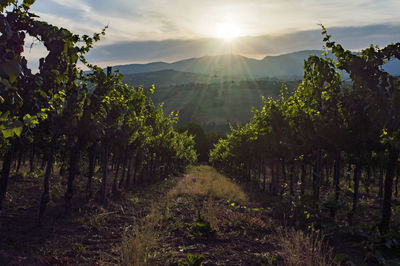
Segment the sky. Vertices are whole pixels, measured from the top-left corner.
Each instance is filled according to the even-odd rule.
[[[79,34],[90,34],[101,31],[103,27],[108,26],[105,36],[87,56],[89,61],[101,66],[121,64],[161,61],[171,62],[192,57],[232,53],[259,59],[269,55],[275,55],[302,50],[315,49],[322,49],[321,24],[327,27],[329,34],[347,49],[359,50],[373,44],[384,46],[389,43],[400,41],[400,0],[261,0],[100,0],[37,0],[30,10],[39,15],[41,19]],[[46,54],[37,43],[36,44],[25,53],[34,61]]]

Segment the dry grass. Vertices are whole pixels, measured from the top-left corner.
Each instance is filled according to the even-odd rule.
[[[209,166],[196,166],[191,169],[188,174],[183,177],[178,183],[176,187],[169,191],[168,195],[171,197],[175,197],[186,194],[189,195],[194,195],[207,196],[221,199],[230,200],[238,202],[243,202],[247,200],[246,196],[240,187],[232,182],[226,177],[218,173],[216,170]]]
[[[211,197],[209,197],[207,201],[204,201],[201,211],[202,217],[204,217],[205,220],[208,221],[213,228],[218,228],[219,221],[218,217],[220,212]]]
[[[157,228],[162,220],[162,216],[158,209],[153,205],[149,214],[141,219],[138,227],[133,229],[133,231],[129,233],[126,233],[123,239],[120,250],[121,254],[120,258],[121,260],[121,265],[128,266],[137,266],[152,265],[151,260],[153,256],[154,250],[157,246]]]
[[[286,229],[288,228],[278,230],[277,237],[279,242],[282,249],[280,254],[283,260],[283,265],[294,266],[301,266],[316,265],[325,266],[334,265],[333,261],[332,248],[329,247],[323,237],[320,237],[316,234],[307,234],[302,231],[297,231],[293,229]]]
[[[214,199],[221,199],[242,202],[246,201],[246,197],[241,188],[233,183],[226,177],[218,173],[212,168],[208,166],[196,166],[191,169],[189,173],[182,178],[175,187],[168,192],[168,197],[175,197],[186,194],[193,196],[202,196],[206,197],[201,205],[198,206],[201,214],[215,228],[218,223],[218,210],[216,205]],[[124,236],[120,250],[121,254],[120,259],[120,265],[134,266],[138,265],[142,266],[147,265],[153,265],[157,247],[158,231],[159,227],[163,220],[169,216],[169,210],[168,199],[162,205],[160,201],[154,202],[150,212],[147,216],[139,215],[140,219],[139,225]]]

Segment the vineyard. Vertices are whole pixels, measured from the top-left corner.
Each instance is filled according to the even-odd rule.
[[[283,215],[289,224],[305,228],[312,231],[337,233],[341,231],[352,232],[359,230],[368,242],[365,253],[381,258],[375,251],[382,245],[398,251],[398,241],[400,234],[398,191],[399,187],[400,85],[400,78],[389,74],[381,68],[387,61],[400,59],[400,43],[390,44],[383,48],[372,46],[356,54],[343,49],[341,45],[331,40],[325,28],[322,27],[326,52],[332,52],[336,57],[337,63],[331,59],[312,56],[305,62],[304,79],[292,95],[284,89],[278,99],[266,98],[262,109],[254,111],[254,116],[248,124],[232,130],[228,138],[220,141],[210,153],[210,161],[217,169],[237,178],[240,182],[263,189],[287,202],[286,211]],[[338,70],[344,70],[349,76],[349,80],[343,80]]]
[[[105,72],[100,68],[87,62],[84,56],[105,33],[105,29],[99,34],[78,36],[63,28],[59,28],[38,20],[35,15],[28,12],[30,5],[35,1],[25,1],[20,5],[13,4],[11,8],[6,7],[15,1],[2,1],[0,7],[2,12],[0,27],[2,33],[0,42],[1,56],[1,105],[0,110],[1,148],[3,156],[2,172],[0,183],[0,205],[2,210],[7,200],[7,187],[11,171],[17,173],[28,161],[31,174],[38,168],[45,168],[43,179],[43,191],[40,203],[38,222],[42,222],[50,196],[50,179],[56,164],[62,177],[68,171],[66,179],[65,208],[68,214],[71,210],[71,201],[74,195],[75,177],[84,170],[87,178],[86,192],[88,200],[96,192],[103,201],[122,188],[128,188],[140,182],[153,182],[173,173],[177,174],[196,159],[192,137],[173,129],[178,117],[174,114],[164,115],[161,105],[156,107],[148,97],[155,90],[129,87],[121,82],[122,76],[111,71]],[[48,51],[48,55],[40,60],[39,72],[34,74],[27,66],[27,61],[21,54],[24,50],[24,41],[26,34],[42,42]],[[88,75],[77,68],[78,60],[92,70]],[[102,175],[99,183],[93,179],[97,167],[101,168]],[[114,178],[109,176],[108,169],[111,164],[116,169]]]
[[[101,258],[97,252],[93,260],[83,260],[86,249],[80,240],[72,243],[70,259],[54,256],[49,260],[49,250],[41,253],[46,258],[29,261],[38,265],[87,264],[99,265],[100,259],[106,264],[142,265],[201,265],[204,256],[185,252],[189,250],[206,254],[206,265],[289,265],[328,265],[333,264],[352,265],[352,258],[340,248],[341,238],[351,238],[360,245],[350,247],[357,251],[356,258],[366,264],[394,265],[399,262],[400,238],[400,160],[400,77],[389,75],[382,66],[392,60],[400,60],[400,43],[390,44],[383,48],[372,45],[358,53],[346,50],[332,38],[322,25],[325,54],[332,53],[336,58],[311,56],[305,61],[303,82],[293,91],[283,89],[278,97],[263,98],[263,105],[244,126],[231,127],[231,133],[221,139],[219,134],[206,134],[196,125],[177,127],[178,117],[176,113],[164,114],[162,104],[155,105],[151,99],[157,88],[130,87],[122,82],[122,75],[108,67],[106,71],[87,61],[85,56],[106,33],[107,27],[92,35],[78,35],[40,20],[30,9],[35,0],[0,0],[0,151],[1,155],[0,198],[0,235],[6,240],[0,246],[0,264],[18,265],[15,254],[28,248],[13,238],[13,232],[21,232],[20,227],[34,224],[35,232],[58,230],[55,224],[60,223],[65,230],[61,235],[75,234],[99,241],[110,257]],[[40,59],[38,71],[29,68],[24,53],[25,41],[32,37],[47,49],[47,56]],[[199,166],[180,179],[175,179],[197,161],[208,161],[219,173],[207,166]],[[294,249],[289,242],[296,238],[312,245]],[[303,248],[313,250],[305,256],[309,261],[289,260],[301,254]],[[247,261],[239,254],[243,248],[248,248]],[[107,245],[111,242],[119,248],[118,254]],[[235,252],[228,253],[225,249],[230,242]],[[4,249],[12,251],[3,263]],[[335,250],[325,247],[324,236]],[[215,247],[219,253],[209,251],[207,244]],[[89,71],[82,71],[77,65],[84,65]],[[80,225],[73,233],[71,224]],[[188,131],[201,132],[193,137]],[[340,73],[348,74],[345,80]]]

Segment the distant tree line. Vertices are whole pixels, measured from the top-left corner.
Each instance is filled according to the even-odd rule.
[[[226,134],[221,132],[217,133],[218,132],[206,132],[202,126],[195,123],[190,123],[182,126],[177,126],[176,130],[179,132],[186,132],[193,137],[195,143],[194,147],[196,151],[198,156],[197,158],[199,163],[209,163],[209,152],[218,141],[226,137]]]

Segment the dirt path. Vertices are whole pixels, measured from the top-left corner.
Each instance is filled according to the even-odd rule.
[[[217,173],[213,168],[206,166],[197,166],[192,169],[168,192],[166,197],[153,207],[151,222],[133,233],[127,240],[125,252],[130,259],[123,262],[127,264],[136,265],[197,265],[201,262],[205,265],[287,265],[291,263],[301,265],[330,265],[325,259],[324,247],[311,251],[312,240],[309,236],[293,231],[282,230],[271,218],[272,208],[263,208],[259,203],[251,202],[241,188],[233,183],[227,178]],[[148,244],[143,246],[144,239],[152,239]],[[135,254],[142,254],[142,258],[135,258]],[[286,255],[293,257],[292,261],[287,259]],[[310,252],[304,251],[309,248]]]
[[[72,217],[64,217],[62,209],[62,201],[53,204],[48,213],[48,219],[43,227],[36,227],[35,220],[37,213],[34,204],[29,205],[26,201],[16,197],[12,206],[0,216],[1,225],[0,230],[0,265],[184,265],[297,265],[327,265],[324,247],[319,250],[310,246],[314,240],[300,232],[284,230],[271,217],[274,210],[266,205],[250,201],[241,188],[209,166],[195,166],[185,176],[178,178],[169,178],[155,185],[120,195],[102,206],[94,201],[86,203],[77,196],[75,201],[77,207]],[[29,184],[31,191],[28,195],[33,199],[38,197],[40,182]],[[17,195],[25,188],[15,184],[10,186],[10,195]],[[303,250],[314,250],[307,253]]]

